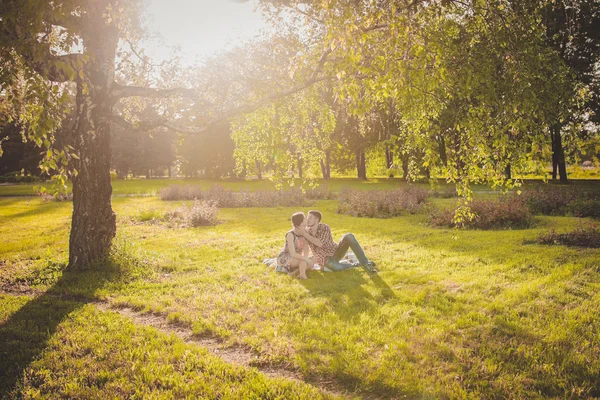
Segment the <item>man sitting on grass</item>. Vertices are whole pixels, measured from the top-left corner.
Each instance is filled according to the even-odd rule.
[[[372,273],[377,272],[374,262],[368,260],[354,235],[350,233],[343,236],[339,243],[335,243],[332,237],[331,229],[327,224],[321,223],[322,215],[319,211],[313,210],[308,212],[306,231],[301,233],[306,239],[314,256],[314,263],[322,266],[324,270],[338,271],[343,270],[361,265],[368,271]],[[344,257],[349,248],[354,252],[359,262],[357,263],[352,263],[345,261],[341,261]]]

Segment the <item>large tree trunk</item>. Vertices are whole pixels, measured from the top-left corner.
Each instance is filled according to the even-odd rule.
[[[359,179],[363,179],[365,180],[367,179],[366,174],[366,167],[365,156],[364,151],[360,150],[356,152],[356,153],[357,175]]]
[[[80,160],[73,164],[79,174],[73,179],[73,211],[69,247],[69,269],[82,269],[92,266],[94,262],[109,255],[111,243],[116,233],[116,217],[111,206],[111,198],[112,190],[110,176],[110,119],[113,101],[109,95],[114,76],[115,51],[117,44],[117,31],[105,24],[106,19],[103,14],[106,6],[105,2],[98,2],[96,9],[89,13],[89,29],[84,36],[85,52],[90,58],[83,71],[84,79],[78,82],[78,90],[76,99],[78,118],[75,133],[75,144]]]
[[[562,145],[561,128],[561,124],[555,124],[551,127],[552,149],[552,179],[556,181],[557,175],[557,170],[560,182],[564,183],[568,182],[568,178],[566,168],[566,164],[564,154],[564,150]]]

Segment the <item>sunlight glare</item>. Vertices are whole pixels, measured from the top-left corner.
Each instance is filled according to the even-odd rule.
[[[165,45],[148,48],[148,52],[160,60],[169,57],[170,47],[179,46],[184,56],[184,61],[190,62],[196,58],[205,58],[226,49],[240,44],[257,35],[261,29],[266,28],[266,24],[259,12],[254,11],[255,4],[253,0],[243,2],[231,0],[148,0],[149,29],[163,37]]]

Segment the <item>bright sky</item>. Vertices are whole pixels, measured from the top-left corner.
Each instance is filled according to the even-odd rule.
[[[180,46],[186,61],[191,62],[197,57],[205,57],[249,39],[258,34],[261,29],[268,27],[259,13],[254,11],[254,0],[244,2],[229,0],[148,0],[148,23],[150,31],[161,35],[167,47],[163,46],[156,46],[152,48],[146,48],[148,54],[161,60],[169,56],[168,46]]]

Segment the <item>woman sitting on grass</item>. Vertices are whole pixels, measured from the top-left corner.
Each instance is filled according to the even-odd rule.
[[[293,225],[293,229],[286,233],[284,247],[278,255],[277,260],[278,266],[288,271],[291,276],[296,276],[300,279],[308,279],[306,275],[307,270],[312,269],[314,265],[313,261],[308,256],[309,247],[306,244],[305,240],[302,236],[303,231],[305,231],[306,223],[305,215],[301,212],[297,212],[292,215],[291,220]]]

